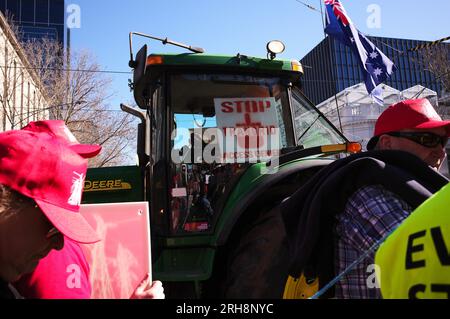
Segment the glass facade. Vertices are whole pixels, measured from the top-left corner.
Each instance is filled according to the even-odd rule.
[[[337,41],[327,37],[301,60],[305,71],[303,88],[305,95],[309,97],[314,104],[318,104],[347,88],[365,81],[358,61],[349,48]],[[402,91],[419,84],[430,89],[435,91],[440,95],[442,89],[440,84],[431,73],[419,64],[420,59],[419,52],[410,52],[406,54],[401,53],[418,45],[429,43],[424,41],[376,37],[367,37],[395,63],[398,69],[385,83],[394,88]],[[329,63],[333,60],[333,64]]]
[[[0,10],[4,15],[12,18],[13,22],[17,24],[20,28],[21,34],[24,41],[35,39],[40,39],[45,37],[57,40],[64,46],[65,24],[65,0],[0,0]]]
[[[318,99],[322,96],[331,96],[337,93],[339,88],[339,84],[335,84],[334,79],[335,75],[340,77],[345,70],[341,68],[333,68],[331,61],[336,61],[336,59],[343,59],[344,57],[334,55],[334,46],[338,46],[339,44],[330,41],[330,38],[327,38],[319,44],[316,48],[304,57],[301,61],[304,67],[305,72],[303,89],[307,96],[316,104]],[[337,62],[332,64],[337,64],[341,62]],[[329,59],[331,55],[333,59]]]

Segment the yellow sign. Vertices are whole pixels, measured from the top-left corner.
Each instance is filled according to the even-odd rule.
[[[131,184],[124,182],[123,181],[119,179],[120,180],[110,180],[92,181],[86,180],[84,186],[84,192],[90,192],[107,191],[124,190],[128,190],[132,189]]]
[[[401,225],[383,244],[377,252],[375,262],[380,267],[377,275],[383,298],[388,299],[450,299],[450,185],[448,185],[423,204],[404,221]]]

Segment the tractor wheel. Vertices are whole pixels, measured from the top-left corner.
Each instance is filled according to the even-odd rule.
[[[232,234],[233,240],[227,248],[229,252],[226,258],[225,278],[222,282],[222,295],[226,298],[249,298],[254,299],[261,298],[266,299],[270,298],[275,299],[283,298],[283,295],[288,278],[288,273],[289,261],[286,236],[284,225],[279,210],[273,209],[261,213],[253,220],[245,220],[247,226]]]

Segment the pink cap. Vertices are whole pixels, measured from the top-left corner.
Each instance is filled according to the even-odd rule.
[[[95,144],[91,145],[87,144],[80,144],[76,138],[62,120],[45,120],[39,121],[31,122],[22,129],[37,132],[43,132],[51,134],[60,139],[66,143],[77,153],[81,156],[85,158],[90,158],[94,157],[99,154],[102,148],[100,145]]]
[[[33,199],[53,225],[63,234],[74,241],[81,243],[94,243],[101,239],[79,212],[82,194],[87,167],[87,162],[64,143],[47,133],[39,133],[26,130],[19,130],[0,133],[0,183],[11,188],[25,196]]]

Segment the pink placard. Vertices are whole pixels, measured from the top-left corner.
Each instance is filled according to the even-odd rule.
[[[80,212],[86,218],[102,239],[99,243],[82,245],[84,251],[90,266],[90,279],[92,287],[92,299],[128,299],[147,273],[151,273],[151,257],[149,211],[147,201],[139,203],[117,203],[86,205],[82,205]]]

